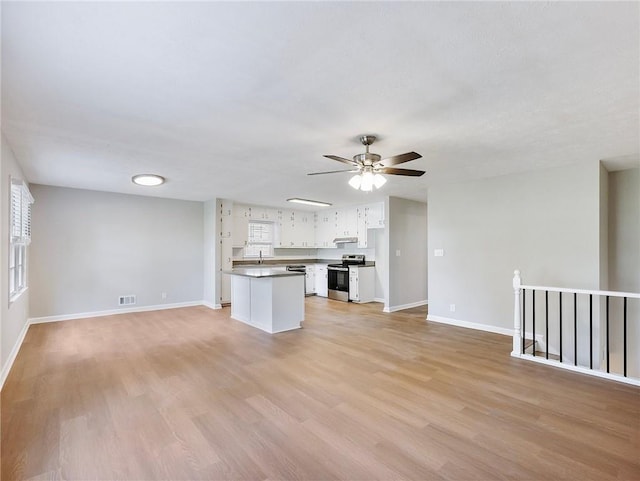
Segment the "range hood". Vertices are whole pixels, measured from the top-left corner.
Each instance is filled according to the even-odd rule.
[[[333,240],[334,243],[337,244],[353,243],[357,243],[359,238],[355,237],[338,237]]]

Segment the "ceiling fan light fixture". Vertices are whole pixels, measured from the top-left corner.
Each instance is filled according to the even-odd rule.
[[[159,175],[153,174],[140,174],[132,176],[132,183],[143,186],[159,186],[165,182],[165,178]]]
[[[374,183],[374,176],[372,172],[366,171],[362,173],[361,178],[362,176],[361,181],[360,190],[365,191],[367,192],[372,191]]]
[[[375,175],[374,173],[373,183],[376,188],[380,188],[385,184],[387,180],[385,177],[378,173],[376,173]]]
[[[360,174],[356,174],[348,181],[349,185],[355,189],[359,189],[361,185],[362,181],[362,179]]]

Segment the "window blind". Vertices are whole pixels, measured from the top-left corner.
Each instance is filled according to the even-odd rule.
[[[11,182],[11,234],[13,243],[29,244],[31,239],[31,206],[34,200],[27,186],[23,181],[12,179]]]

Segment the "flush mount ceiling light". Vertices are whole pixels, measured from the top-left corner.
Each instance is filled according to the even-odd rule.
[[[355,155],[352,160],[332,155],[325,155],[325,157],[353,166],[351,170],[342,170],[311,173],[307,175],[314,175],[327,174],[341,172],[348,172],[357,173],[349,181],[349,185],[356,189],[364,191],[372,191],[374,187],[379,188],[385,184],[386,179],[382,174],[386,174],[406,176],[422,176],[426,171],[389,167],[391,166],[421,158],[421,155],[415,152],[410,152],[382,159],[380,155],[369,152],[369,147],[377,138],[372,135],[364,135],[360,137],[360,141],[366,148],[366,153]]]
[[[297,198],[291,198],[286,200],[289,202],[296,203],[297,203],[315,206],[326,207],[331,206],[332,204],[324,202],[305,199]]]
[[[145,186],[157,186],[162,184],[165,182],[165,178],[161,176],[154,174],[139,174],[132,177],[132,182],[138,185]]]

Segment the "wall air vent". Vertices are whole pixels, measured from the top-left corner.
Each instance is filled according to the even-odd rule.
[[[123,296],[119,296],[119,300],[118,304],[119,306],[132,305],[136,304],[136,296],[134,295],[125,295]]]

